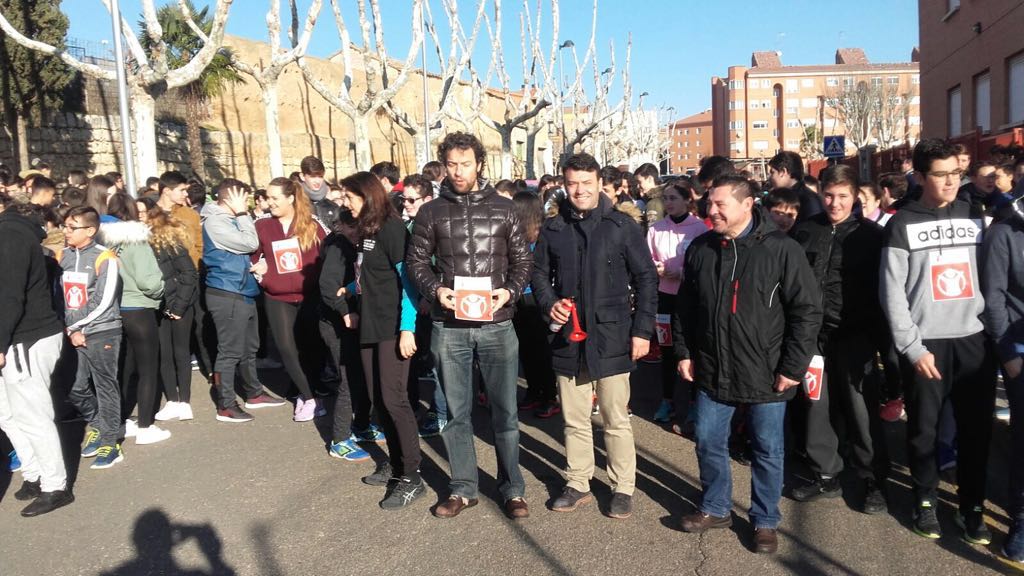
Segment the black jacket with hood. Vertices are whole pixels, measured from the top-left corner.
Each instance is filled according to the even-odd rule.
[[[995,343],[1000,361],[1005,363],[1021,356],[1024,345],[1024,261],[1021,257],[1024,252],[1024,199],[1018,197],[1004,213],[1005,217],[995,222],[986,232],[982,247],[984,265],[981,285],[985,303],[982,319],[988,334]]]
[[[414,222],[411,241],[406,257],[408,272],[421,296],[432,304],[433,320],[456,323],[453,312],[441,308],[436,295],[438,287],[454,288],[454,276],[489,277],[492,290],[507,289],[511,295],[509,303],[494,313],[494,323],[511,320],[514,314],[514,303],[518,301],[530,279],[532,255],[524,228],[517,215],[512,201],[499,195],[486,181],[482,181],[478,190],[462,194],[456,193],[445,179],[438,197],[420,208]],[[466,322],[464,326],[479,326],[480,322]]]
[[[831,225],[826,214],[822,213],[796,225],[790,234],[804,250],[821,292],[823,319],[818,339],[819,349],[823,352],[831,339],[844,340],[851,337],[865,337],[877,342],[884,350],[889,339],[888,328],[878,298],[879,272],[884,235],[881,226],[854,214],[838,225]]]
[[[547,313],[560,298],[574,298],[578,305],[578,318],[588,337],[581,343],[570,342],[571,322],[551,337],[552,366],[556,373],[568,376],[578,376],[584,364],[591,379],[597,379],[631,371],[635,366],[631,358],[631,336],[651,340],[655,328],[658,277],[640,226],[628,215],[615,209],[605,195],[601,193],[598,207],[583,216],[576,214],[568,200],[563,200],[558,215],[548,219],[543,225],[535,248],[532,285],[539,309]]]
[[[796,394],[796,387],[779,394],[774,391],[775,376],[779,374],[801,382],[814,353],[822,316],[820,291],[800,245],[777,228],[762,208],[755,206],[749,232],[733,241],[712,230],[696,238],[687,250],[683,281],[678,294],[676,312],[673,316],[673,342],[678,358],[693,360],[696,383],[717,401],[728,403],[762,403],[789,400]]]
[[[27,349],[37,341],[61,332],[64,326],[53,307],[53,287],[41,243],[45,236],[41,227],[22,216],[9,211],[0,215],[0,268],[5,276],[0,283],[0,353],[6,353],[11,346],[22,343]]]

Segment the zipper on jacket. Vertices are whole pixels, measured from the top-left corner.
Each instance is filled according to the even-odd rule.
[[[739,285],[739,280],[737,279],[733,281],[733,287],[732,306],[731,310],[734,315],[737,313],[737,305]]]
[[[735,239],[732,240],[732,245],[734,252],[734,259],[731,277],[733,284],[732,306],[731,309],[733,315],[737,313],[738,294],[739,288],[739,280],[736,276],[736,270],[738,262],[738,250],[736,246]]]

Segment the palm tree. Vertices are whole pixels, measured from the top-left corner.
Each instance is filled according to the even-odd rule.
[[[241,73],[232,65],[232,55],[229,48],[224,47],[219,50],[197,80],[182,88],[186,109],[186,124],[190,163],[194,174],[205,181],[206,175],[200,132],[200,122],[209,116],[207,105],[209,99],[220,95],[227,85],[245,83]],[[162,6],[157,13],[157,19],[162,29],[163,39],[167,46],[167,61],[170,68],[178,68],[188,63],[204,45],[204,41],[190,26],[179,5],[175,3]],[[193,16],[193,21],[206,38],[210,35],[214,20],[208,15],[208,6],[197,12],[190,0],[185,0],[186,7]],[[143,19],[139,24],[143,32],[140,39],[143,49],[151,55],[154,45]]]

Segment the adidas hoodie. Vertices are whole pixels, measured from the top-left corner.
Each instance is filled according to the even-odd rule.
[[[881,263],[880,301],[891,328],[896,349],[914,363],[927,353],[923,340],[963,338],[981,332],[984,327],[980,318],[984,308],[984,300],[981,292],[979,258],[984,226],[983,215],[975,213],[967,202],[955,201],[946,207],[931,209],[917,201],[910,201],[894,215],[885,228],[885,240]]]

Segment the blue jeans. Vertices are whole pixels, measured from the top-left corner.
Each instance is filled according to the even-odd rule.
[[[446,448],[451,472],[450,491],[452,496],[476,498],[478,494],[478,472],[471,415],[473,407],[473,360],[478,359],[484,387],[490,405],[491,419],[498,465],[497,482],[499,491],[505,500],[524,496],[525,484],[519,468],[519,437],[517,401],[518,341],[510,320],[498,323],[467,328],[446,326],[440,322],[433,322],[431,348],[447,402],[449,420],[441,435]]]
[[[783,487],[785,401],[749,405],[748,428],[752,439],[753,456],[751,464],[751,498],[750,519],[755,528],[777,528],[782,518],[778,507]],[[728,517],[732,506],[732,483],[728,443],[731,419],[736,405],[717,402],[702,389],[698,394],[696,408],[696,448],[703,494],[701,512],[717,517]]]

